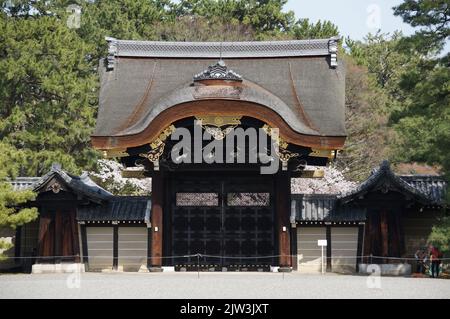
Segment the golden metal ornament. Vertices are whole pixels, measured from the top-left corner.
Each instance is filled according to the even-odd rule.
[[[176,129],[174,125],[170,125],[162,131],[159,135],[154,141],[150,143],[150,146],[153,148],[151,149],[157,148],[160,144],[165,142],[165,141]]]
[[[336,152],[332,150],[316,149],[312,149],[312,151],[309,155],[309,156],[314,157],[325,157],[331,159],[334,157],[335,153]]]
[[[288,147],[288,143],[283,139],[278,135],[280,134],[275,134],[275,133],[271,127],[269,125],[265,124],[262,128],[268,136],[270,136],[279,147],[282,148],[286,149]]]
[[[268,136],[270,136],[276,145],[278,145],[278,150],[276,150],[276,153],[282,163],[282,170],[287,170],[287,166],[288,162],[291,158],[297,157],[300,155],[297,153],[292,152],[288,150],[287,149],[289,145],[289,144],[280,137],[279,134],[276,134],[273,129],[269,125],[265,124],[262,128]]]
[[[196,120],[200,122],[201,125],[205,131],[212,135],[215,140],[224,140],[225,136],[234,130],[241,122],[241,116],[196,116]]]
[[[126,157],[130,155],[123,149],[110,149],[108,150],[103,150],[102,154],[104,158],[111,158],[122,157]]]
[[[240,124],[241,124],[241,120],[242,116],[196,116],[196,120],[201,121],[202,126],[213,126],[217,127],[230,126],[236,126]]]
[[[233,131],[236,126],[230,126],[223,129],[222,129],[218,127],[204,126],[202,127],[206,130],[205,131],[212,135],[215,140],[223,140],[227,134],[228,134]]]
[[[324,170],[305,170],[301,172],[301,178],[323,178],[324,176]]]
[[[161,143],[147,153],[140,153],[139,156],[142,157],[146,158],[151,162],[157,162],[163,153],[164,152],[165,144],[166,143],[162,142]]]
[[[292,158],[300,156],[298,155],[300,154],[289,151],[286,149],[280,147],[276,153],[282,163],[282,170],[287,170],[288,165],[287,167],[288,161]]]
[[[136,178],[140,179],[147,178],[147,176],[145,176],[145,171],[143,170],[123,170],[121,173],[123,178]]]

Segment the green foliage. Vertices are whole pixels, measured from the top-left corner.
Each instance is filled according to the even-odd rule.
[[[335,25],[329,21],[317,21],[315,24],[310,22],[309,19],[299,19],[296,24],[292,28],[292,33],[295,39],[303,39],[324,38],[328,38],[339,35],[338,29],[336,25]]]
[[[400,88],[399,84],[400,80],[409,70],[411,66],[418,63],[418,58],[397,50],[403,34],[396,32],[392,35],[379,33],[373,34],[368,34],[363,41],[355,41],[348,38],[345,40],[349,55],[346,60],[347,64],[346,89],[346,117],[348,137],[345,148],[338,160],[338,165],[348,168],[347,177],[358,180],[365,179],[372,168],[378,166],[383,159],[388,159],[394,162],[401,160],[397,157],[395,144],[399,139],[398,132],[388,123],[392,113],[401,108],[405,95]]]
[[[443,65],[437,64],[428,69],[422,65],[413,70],[404,76],[400,84],[403,91],[407,96],[401,109],[392,113],[392,120],[394,126],[401,136],[397,146],[399,150],[398,155],[399,159],[426,162],[430,164],[437,164],[441,166],[444,173],[448,181],[450,176],[450,73],[450,69]]]
[[[450,9],[448,1],[438,0],[406,0],[404,3],[394,8],[395,14],[401,16],[405,22],[420,28],[415,34],[402,40],[398,48],[402,53],[418,56],[418,63],[408,65],[408,71],[401,75],[398,86],[403,98],[400,108],[392,112],[391,121],[400,136],[397,146],[399,159],[425,162],[440,165],[448,181],[450,181],[450,71],[450,53],[437,58],[450,34]],[[450,200],[450,188],[447,196]]]
[[[222,22],[220,18],[207,18],[199,16],[181,16],[179,18],[161,23],[156,23],[154,30],[157,34],[158,40],[169,41],[249,41],[255,39],[255,34],[252,28],[241,23],[232,23]]]
[[[14,177],[16,173],[18,165],[16,162],[11,162],[10,158],[20,157],[17,150],[13,147],[2,142],[0,142],[0,163],[2,163],[2,167],[0,167],[0,228],[8,227],[14,229],[37,218],[37,208],[17,208],[21,205],[35,198],[35,194],[31,191],[14,191],[11,185],[8,181],[11,176]],[[0,240],[0,252],[8,249],[12,247],[9,243]]]
[[[446,216],[441,218],[435,226],[433,226],[432,231],[428,239],[428,243],[429,242],[436,246],[444,253],[450,252],[450,216]]]
[[[422,53],[427,54],[441,51],[450,34],[450,5],[448,0],[405,0],[403,3],[393,8],[395,15],[402,17],[403,21],[414,27],[418,27],[421,29],[403,42],[404,48],[409,48]]]
[[[234,24],[240,23],[251,27],[256,33],[257,37],[271,34],[273,35],[278,33],[290,31],[295,22],[295,16],[292,11],[282,12],[283,7],[287,2],[287,0],[189,0],[181,0],[179,3],[173,6],[173,12],[175,16],[201,16],[207,19],[214,19],[219,18],[223,22]]]
[[[450,71],[450,54],[448,53],[442,57],[437,57],[450,35],[450,6],[447,0],[405,0],[402,4],[394,8],[395,15],[401,16],[405,22],[420,28],[415,34],[402,40],[398,48],[406,54],[415,55],[420,58],[419,62],[413,65],[409,65],[409,70],[403,74],[399,82],[399,88],[404,98],[400,108],[394,111],[391,116],[391,120],[400,137],[397,144],[397,155],[400,160],[409,161],[407,160],[420,161],[440,165],[447,181],[450,182]],[[450,217],[445,217],[434,226],[429,240],[438,246],[444,251],[449,251],[450,234]],[[448,187],[446,202],[450,204],[450,187]]]
[[[346,119],[347,137],[344,150],[340,152],[337,158],[337,167],[345,172],[346,177],[352,180],[360,181],[366,179],[372,168],[378,166],[381,161],[389,157],[389,143],[385,142],[394,139],[394,133],[388,126],[388,110],[390,103],[390,99],[387,93],[383,89],[378,86],[375,78],[369,71],[367,65],[360,65],[355,58],[349,55],[342,55],[341,62],[346,64],[346,98],[345,102],[346,110]]]
[[[6,241],[0,240],[0,261],[3,261],[5,258],[4,254],[1,252],[4,252],[12,248],[13,248],[13,244],[10,243]]]
[[[399,44],[403,36],[401,32],[395,32],[391,35],[378,32],[375,34],[368,34],[363,41],[356,41],[346,38],[346,44],[350,51],[352,56],[358,64],[366,66],[371,77],[376,81],[376,85],[395,98],[400,98],[399,93],[399,81],[403,74],[409,71],[410,67],[419,62],[417,57],[398,50]]]
[[[52,162],[59,162],[67,169],[74,172],[79,172],[81,167],[92,166],[96,158],[95,152],[89,148],[90,135],[94,125],[97,96],[98,79],[89,57],[94,48],[80,39],[77,34],[55,17],[49,16],[27,18],[0,17],[0,139],[21,151],[22,158],[9,160],[21,160],[20,175],[40,176],[48,170]]]

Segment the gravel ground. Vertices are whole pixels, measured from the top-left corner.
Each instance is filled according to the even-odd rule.
[[[381,288],[369,288],[377,285],[377,281],[365,276],[338,275],[334,274],[316,275],[293,273],[284,274],[278,273],[200,273],[200,278],[197,278],[197,273],[171,273],[85,273],[80,275],[56,274],[6,274],[0,275],[0,298],[155,298],[209,298],[339,298],[450,298],[450,280],[425,278],[379,277]]]

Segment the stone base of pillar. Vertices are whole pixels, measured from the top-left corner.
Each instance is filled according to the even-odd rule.
[[[279,267],[278,270],[278,272],[292,272],[292,267]]]
[[[82,263],[58,263],[56,264],[36,264],[32,265],[32,274],[49,273],[84,273],[85,271],[85,265]]]

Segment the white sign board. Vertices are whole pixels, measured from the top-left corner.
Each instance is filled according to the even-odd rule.
[[[327,240],[318,240],[318,246],[327,246]]]

